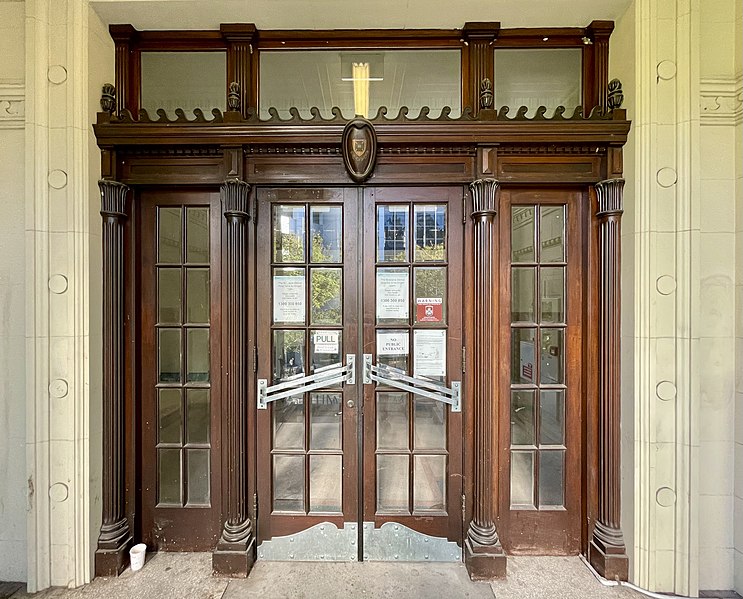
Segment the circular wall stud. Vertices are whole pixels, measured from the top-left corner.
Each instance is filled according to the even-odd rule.
[[[663,401],[670,401],[676,399],[677,390],[673,382],[666,380],[664,380],[659,382],[656,386],[656,394],[659,399]]]
[[[60,189],[64,188],[67,184],[67,174],[65,171],[58,169],[51,171],[48,175],[48,182],[51,187],[55,189]]]
[[[676,76],[677,69],[676,65],[673,61],[667,60],[663,60],[657,64],[657,75],[659,79],[664,80],[670,80]]]
[[[659,294],[666,296],[672,294],[676,289],[676,283],[675,278],[669,275],[663,275],[658,277],[656,281],[656,288]]]
[[[52,501],[59,503],[63,502],[67,500],[69,496],[69,489],[67,485],[63,483],[59,482],[52,485],[49,490],[49,495]]]
[[[67,72],[66,68],[61,65],[51,65],[48,69],[48,79],[51,83],[56,84],[61,84],[67,80]]]
[[[64,379],[58,378],[51,381],[49,388],[50,395],[55,398],[63,398],[67,396],[68,392],[68,382]]]
[[[657,171],[656,176],[657,181],[658,185],[664,188],[668,188],[676,184],[677,180],[677,175],[676,170],[670,167],[663,167]]]
[[[664,507],[671,507],[676,501],[676,494],[674,490],[669,487],[662,487],[655,492],[655,501],[657,501],[659,506]]]
[[[66,292],[68,288],[68,281],[67,277],[61,274],[55,274],[50,277],[48,285],[51,292],[57,294],[61,294]]]

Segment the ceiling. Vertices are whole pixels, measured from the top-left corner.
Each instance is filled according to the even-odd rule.
[[[106,24],[129,23],[141,30],[218,29],[220,23],[255,23],[259,29],[285,29],[458,28],[468,21],[500,21],[502,27],[556,27],[585,26],[593,20],[618,20],[630,4],[631,0],[367,0],[354,2],[350,0],[91,0],[90,4]]]

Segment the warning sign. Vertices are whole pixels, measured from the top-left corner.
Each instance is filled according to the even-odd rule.
[[[443,303],[442,298],[417,298],[416,322],[442,322],[443,318]]]

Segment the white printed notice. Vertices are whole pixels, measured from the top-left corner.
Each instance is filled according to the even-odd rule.
[[[414,376],[422,376],[437,377],[446,376],[446,330],[414,330]]]
[[[291,276],[275,275],[273,279],[273,301],[274,305],[273,318],[274,323],[305,323],[305,277],[303,273],[299,276]]]
[[[313,349],[315,354],[339,354],[339,345],[340,331],[316,331],[313,335]]]
[[[378,269],[376,277],[376,313],[377,319],[390,319],[407,321],[409,317],[408,270],[398,270]]]
[[[379,331],[377,334],[377,354],[380,356],[407,356],[409,350],[408,331],[395,331],[385,332]]]

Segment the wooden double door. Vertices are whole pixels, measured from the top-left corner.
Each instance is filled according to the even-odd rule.
[[[257,559],[336,560],[460,560],[462,535],[462,415],[461,411],[463,254],[462,187],[354,188],[257,189],[256,287],[257,295]]]

